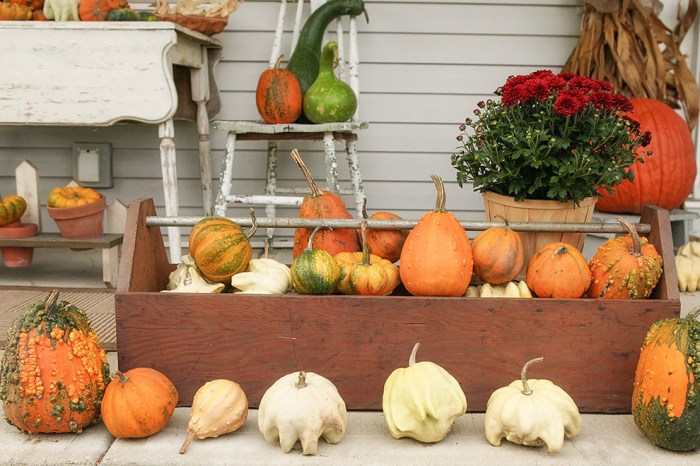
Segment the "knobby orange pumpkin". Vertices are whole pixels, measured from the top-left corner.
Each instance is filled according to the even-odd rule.
[[[634,182],[625,181],[614,187],[615,193],[612,197],[604,190],[599,191],[600,197],[596,205],[597,209],[604,212],[630,213],[639,214],[645,205],[654,205],[670,210],[680,207],[692,190],[696,174],[696,164],[694,146],[689,128],[683,119],[670,107],[661,101],[645,98],[630,99],[635,109],[629,116],[640,123],[642,131],[650,131],[652,136],[650,144],[638,151],[651,150],[652,155],[644,158],[644,163],[636,162],[631,168],[634,173]]]
[[[303,96],[299,82],[295,75],[287,69],[279,68],[283,55],[279,56],[274,66],[266,70],[260,75],[256,90],[256,102],[259,115],[267,122],[273,124],[293,123],[298,119],[302,111]]]
[[[9,3],[12,3],[24,5],[28,7],[33,11],[37,11],[42,10],[44,4],[44,0],[5,0]]]
[[[700,308],[696,308],[684,318],[669,318],[655,322],[650,328],[643,343],[635,374],[632,402],[632,413],[636,424],[642,433],[654,444],[671,451],[689,451],[700,447],[700,323],[697,319],[700,315]]]
[[[554,242],[544,246],[533,255],[528,264],[526,276],[526,282],[528,286],[539,298],[580,298],[589,289],[591,282],[591,273],[587,263],[581,252],[572,245],[564,242]]]
[[[344,201],[338,196],[328,191],[321,191],[318,187],[301,157],[297,149],[293,149],[290,154],[303,173],[312,192],[305,196],[298,214],[299,218],[353,218],[345,206]],[[312,246],[313,250],[322,250],[334,256],[341,252],[355,252],[361,249],[355,229],[337,228],[332,230],[318,231],[314,237]],[[293,256],[295,258],[303,252],[306,248],[313,229],[309,228],[298,228],[295,230]]]
[[[468,287],[473,273],[472,251],[466,232],[454,215],[446,210],[446,198],[442,179],[437,175],[431,175],[437,191],[436,205],[434,211],[425,213],[409,234],[404,244],[400,258],[400,278],[405,287],[413,296],[463,296]]]
[[[53,291],[46,300],[33,305],[13,322],[8,333],[7,345],[3,354],[0,375],[0,394],[6,419],[20,430],[32,433],[55,433],[78,432],[97,420],[105,388],[110,381],[109,368],[104,350],[100,347],[97,336],[90,326],[90,322],[85,312],[64,301],[58,302],[59,291]]]
[[[257,224],[253,209],[251,209],[252,226],[248,233],[244,232],[238,224],[229,219],[217,217],[206,217],[196,223],[193,227],[189,237],[189,253],[203,276],[211,281],[221,283],[229,283],[233,275],[246,270],[252,256],[252,247],[249,240],[254,234],[257,228]]]
[[[71,207],[84,205],[99,201],[103,196],[93,189],[88,187],[74,186],[75,187],[53,188],[49,195],[47,203],[48,207],[56,208]]]
[[[0,227],[19,221],[27,208],[26,201],[20,195],[12,195],[2,198],[0,195]]]
[[[520,235],[510,229],[508,221],[503,219],[505,223],[504,227],[498,226],[492,227],[477,235],[472,242],[472,248],[475,274],[483,281],[490,284],[502,284],[510,281],[517,277],[524,265],[524,250]]]
[[[409,232],[408,230],[381,230],[368,228],[366,232],[366,239],[370,252],[375,255],[392,262],[396,262],[400,257],[401,251],[406,238]],[[368,218],[372,220],[401,220],[402,218],[394,213],[386,212],[377,212]]]
[[[607,241],[596,251],[589,264],[592,276],[592,283],[587,295],[594,298],[628,299],[646,298],[650,295],[657,283],[662,273],[662,258],[647,238],[639,236],[634,227],[621,217],[617,219],[627,230],[629,235],[612,238]]]
[[[101,408],[103,422],[112,435],[118,438],[141,438],[149,436],[161,431],[171,418],[178,401],[178,393],[172,382],[163,373],[151,368],[135,368],[124,373],[116,372],[114,377],[106,389]]]

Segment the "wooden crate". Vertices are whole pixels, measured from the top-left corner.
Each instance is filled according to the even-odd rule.
[[[651,225],[649,239],[662,254],[667,267],[652,298],[645,300],[455,298],[398,296],[376,297],[348,296],[252,295],[159,293],[165,289],[172,266],[168,262],[159,228],[146,226],[145,217],[157,215],[152,200],[135,200],[129,208],[116,301],[117,345],[120,371],[136,367],[152,367],[168,375],[180,392],[180,405],[189,406],[197,389],[208,380],[225,377],[239,382],[248,395],[251,406],[257,406],[265,390],[280,376],[298,370],[318,372],[333,381],[350,409],[380,409],[384,381],[395,368],[406,366],[414,343],[421,342],[418,359],[438,363],[456,377],[466,393],[470,411],[484,411],[490,393],[518,378],[524,361],[541,356],[545,361],[529,369],[530,378],[549,378],[570,393],[582,412],[629,413],[632,384],[641,344],[650,325],[658,319],[679,316],[680,306],[668,213],[663,209],[646,208],[640,221]]]

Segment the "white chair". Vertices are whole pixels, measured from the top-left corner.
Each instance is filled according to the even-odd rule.
[[[294,206],[302,203],[303,195],[309,192],[308,186],[286,188],[277,186],[277,151],[279,140],[322,140],[324,145],[327,190],[337,194],[353,194],[357,215],[361,213],[364,200],[362,180],[355,146],[358,131],[368,127],[368,123],[359,121],[357,111],[350,121],[338,123],[318,124],[269,124],[263,121],[229,121],[217,120],[212,123],[215,129],[227,132],[226,151],[214,210],[216,215],[225,216],[229,203],[264,204],[267,217],[275,217],[275,205]],[[255,140],[268,141],[265,195],[231,194],[236,141]],[[344,18],[339,18],[335,23],[339,53],[338,76],[352,87],[359,99],[359,82],[356,19],[352,17],[344,20],[350,25],[345,35],[342,24]],[[335,141],[344,141],[351,182],[351,188],[340,188],[338,181]],[[278,18],[269,65],[273,66],[280,53],[288,1],[281,0]],[[291,49],[294,50],[303,22],[305,0],[298,0],[296,10]],[[271,245],[275,230],[269,227],[266,231],[266,242]],[[310,0],[312,11],[326,0]],[[346,62],[344,45],[346,37],[348,42],[348,58]],[[296,194],[296,196],[282,196],[278,194]]]

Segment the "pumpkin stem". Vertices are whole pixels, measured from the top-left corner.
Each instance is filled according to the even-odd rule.
[[[113,376],[113,378],[119,378],[119,384],[123,384],[129,381],[130,380],[128,376],[125,374],[117,370]]]
[[[295,384],[295,387],[299,389],[305,388],[307,386],[306,379],[306,372],[302,371],[299,372],[298,380]]]
[[[310,251],[313,250],[312,243],[313,243],[313,239],[317,231],[322,228],[327,228],[332,231],[334,230],[329,226],[325,225],[320,225],[316,227],[315,227],[310,236],[307,244],[306,251]]]
[[[284,56],[284,54],[280,54],[275,63],[273,67],[275,69],[279,69],[281,62]]]
[[[246,237],[249,239],[254,235],[257,229],[257,219],[253,208],[250,208],[249,211],[252,222],[252,224],[251,228],[247,234],[246,232]]]
[[[409,367],[415,364],[416,356],[419,346],[420,348],[420,343],[416,343],[413,348],[409,359]]]
[[[367,200],[365,197],[363,200],[362,210],[361,214],[363,219],[368,219],[368,215],[366,207],[367,201]]]
[[[180,454],[184,454],[195,436],[195,432],[189,431],[187,436],[184,442],[179,451]]]
[[[504,217],[504,216],[500,214],[497,214],[493,216],[502,220],[503,220],[505,224],[505,228],[509,230],[510,228],[508,219]]]
[[[543,359],[543,357],[539,357],[531,360],[526,363],[523,367],[521,373],[521,379],[523,387],[522,393],[525,395],[529,395],[533,393],[529,386],[526,376],[526,372],[530,365],[541,362]]]
[[[623,217],[618,217],[617,220],[627,230],[629,234],[632,238],[633,244],[633,249],[629,252],[636,257],[640,257],[642,254],[641,245],[641,241],[639,235],[634,227],[627,221]]]
[[[360,233],[362,242],[362,266],[369,266],[371,262],[370,257],[371,252],[366,238],[367,220],[363,219],[361,223],[360,229]]]
[[[697,319],[700,315],[700,306],[698,306],[690,311],[688,315],[686,316],[686,320],[692,320]]]
[[[269,248],[269,238],[266,237],[264,241],[264,247],[263,254],[263,258],[268,258]]]
[[[566,254],[568,251],[567,247],[563,244],[562,243],[553,253],[553,257],[557,255],[559,255]]]
[[[43,307],[46,312],[50,311],[56,304],[58,302],[59,292],[58,290],[52,290],[51,292],[46,299],[44,303]]]
[[[305,164],[304,163],[297,148],[293,148],[291,152],[292,157],[301,170],[309,185],[311,190],[311,197],[317,197],[322,195],[322,193]]]
[[[436,204],[434,212],[445,212],[446,201],[446,197],[444,188],[444,184],[440,176],[432,173],[431,178],[435,185],[437,193]]]

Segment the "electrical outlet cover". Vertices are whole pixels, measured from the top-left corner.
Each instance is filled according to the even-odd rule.
[[[77,142],[73,144],[73,178],[79,185],[88,187],[101,188],[111,188],[113,185],[112,170],[112,157],[111,144],[106,143]]]

